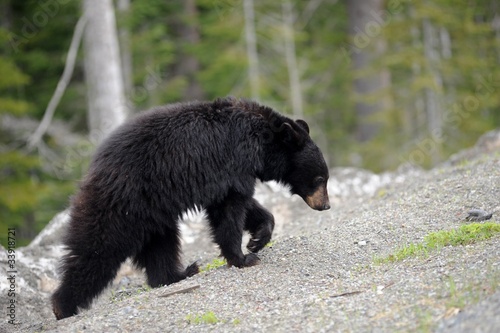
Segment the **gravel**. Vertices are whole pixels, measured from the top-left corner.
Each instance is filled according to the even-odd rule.
[[[57,322],[50,314],[49,293],[39,293],[41,315],[32,317],[23,311],[23,304],[19,304],[17,316],[21,324],[14,326],[2,323],[1,330],[29,332],[322,332],[386,332],[391,331],[500,332],[500,236],[467,246],[448,246],[419,257],[412,257],[396,263],[376,264],[374,259],[387,256],[407,244],[421,241],[430,232],[453,229],[469,222],[464,219],[472,208],[494,213],[491,221],[499,222],[500,206],[500,152],[496,150],[486,154],[478,154],[457,162],[445,164],[427,172],[413,169],[389,175],[377,176],[374,187],[348,195],[349,187],[331,197],[332,209],[325,212],[312,211],[296,196],[291,197],[275,186],[260,186],[255,196],[276,216],[277,224],[272,245],[260,252],[261,265],[243,269],[220,267],[166,287],[155,289],[144,288],[144,275],[136,270],[123,275],[91,308],[74,317]],[[209,262],[219,254],[211,242],[197,217],[184,244],[184,256],[186,264],[198,259],[204,264]],[[194,288],[193,290],[164,297],[159,296],[175,289]]]

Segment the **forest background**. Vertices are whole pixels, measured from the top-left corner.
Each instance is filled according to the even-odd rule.
[[[481,134],[500,125],[500,1],[494,0],[344,0],[114,0],[0,0],[0,216],[1,244],[6,245],[7,227],[16,228],[18,247],[28,243],[57,212],[67,207],[71,196],[85,171],[93,151],[103,136],[130,115],[156,105],[189,100],[207,100],[229,95],[255,99],[295,118],[303,118],[311,125],[312,135],[324,153],[330,166],[357,166],[378,172],[409,164],[424,167],[434,166],[462,148],[472,145]]]

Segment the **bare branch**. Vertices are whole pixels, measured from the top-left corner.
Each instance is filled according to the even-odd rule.
[[[196,283],[195,283],[184,286],[184,285],[177,287],[171,288],[170,287],[168,291],[158,296],[159,297],[168,297],[177,294],[182,293],[186,293],[196,289],[200,288],[200,285]]]
[[[48,128],[51,122],[56,109],[70,81],[73,71],[78,50],[83,34],[87,18],[84,13],[78,21],[76,25],[66,60],[65,66],[61,77],[58,83],[55,91],[45,111],[43,118],[38,127],[28,140],[28,148],[33,148],[38,144]]]

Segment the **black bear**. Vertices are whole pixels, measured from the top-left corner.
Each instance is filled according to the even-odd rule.
[[[302,197],[309,206],[316,210],[330,209],[327,191],[328,169],[321,152],[311,139],[307,123],[302,120],[293,121],[270,108],[251,101],[229,97],[209,102],[198,102],[175,104],[159,107],[143,113],[119,127],[98,148],[77,194],[72,200],[71,217],[64,242],[69,251],[61,260],[61,284],[52,296],[53,311],[58,320],[77,314],[78,308],[88,308],[92,300],[104,290],[115,276],[122,262],[131,257],[137,266],[145,269],[148,284],[152,287],[171,284],[199,272],[196,262],[185,269],[181,263],[180,239],[178,221],[183,212],[196,207],[205,209],[213,237],[230,266],[251,267],[260,261],[256,254],[270,241],[274,225],[274,217],[252,198],[257,178],[263,181],[274,180],[289,186],[291,192]],[[247,246],[249,254],[243,254],[241,245],[244,229],[250,233],[251,239]]]

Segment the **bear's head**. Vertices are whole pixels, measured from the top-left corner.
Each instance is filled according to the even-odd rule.
[[[329,172],[323,156],[320,150],[312,140],[309,135],[309,127],[305,121],[301,120],[295,121],[283,122],[278,131],[288,153],[288,169],[283,177],[283,181],[290,186],[291,192],[298,195],[312,208],[319,211],[330,209],[330,204],[327,189],[327,183],[329,176]]]

